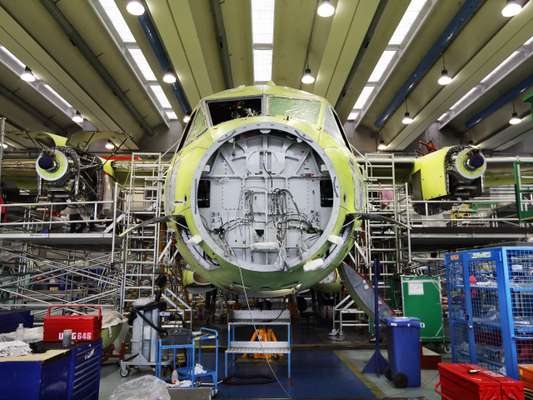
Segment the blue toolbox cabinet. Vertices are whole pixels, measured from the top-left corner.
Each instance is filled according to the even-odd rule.
[[[100,379],[100,371],[102,352],[101,340],[93,342],[87,342],[73,345],[68,348],[62,348],[60,343],[43,343],[41,349],[46,351],[42,353],[33,353],[25,356],[0,359],[0,400],[88,400],[98,400]]]
[[[29,309],[15,309],[11,310],[0,310],[0,333],[6,333],[15,331],[21,322],[25,328],[29,328],[33,327],[34,319]]]

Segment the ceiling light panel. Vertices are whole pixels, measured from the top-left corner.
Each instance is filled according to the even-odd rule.
[[[167,111],[166,114],[170,121],[171,120],[177,120],[178,118],[177,114],[173,111]]]
[[[146,81],[155,81],[157,80],[155,75],[143,53],[141,49],[137,48],[128,48],[129,53],[142,75]]]
[[[351,121],[353,121],[357,119],[359,115],[359,111],[352,111],[348,116],[348,120]]]
[[[50,93],[54,97],[59,101],[66,107],[69,108],[73,108],[73,106],[66,100],[54,90],[51,86],[47,84],[43,84],[43,88]]]
[[[254,82],[267,82],[271,80],[272,74],[272,59],[273,49],[254,49],[253,54]]]
[[[0,50],[6,54],[12,61],[22,69],[23,69],[27,66],[21,61],[12,53],[6,48],[2,46],[0,46]]]
[[[125,43],[135,43],[135,39],[133,35],[121,13],[114,0],[98,0],[102,8],[109,19],[115,30],[121,39]]]
[[[274,18],[274,0],[251,0],[252,20],[252,38],[254,44],[273,44]]]
[[[362,109],[366,104],[373,92],[375,88],[376,87],[370,86],[365,86],[361,92],[353,108],[356,109]]]
[[[376,82],[380,81],[385,71],[386,71],[394,57],[397,52],[396,50],[385,50],[382,54],[375,67],[368,81],[371,82]]]
[[[427,2],[427,0],[411,0],[411,1],[408,7],[399,23],[390,40],[388,45],[402,45],[404,41],[415,24],[419,15]]]
[[[159,103],[162,108],[172,108],[170,103],[163,90],[160,85],[156,84],[157,85],[150,85],[150,87],[152,91]]]

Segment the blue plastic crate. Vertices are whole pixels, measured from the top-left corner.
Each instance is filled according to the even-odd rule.
[[[453,362],[471,362],[518,379],[518,363],[533,363],[533,247],[494,247],[490,248],[470,250],[446,254],[445,260],[449,309],[449,321]]]

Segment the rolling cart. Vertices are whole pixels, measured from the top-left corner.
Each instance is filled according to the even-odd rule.
[[[171,365],[172,369],[177,371],[179,376],[180,380],[186,379],[191,381],[193,387],[205,383],[206,379],[211,381],[214,395],[218,392],[218,363],[219,341],[217,330],[206,328],[201,328],[198,336],[193,335],[190,331],[178,336],[169,336],[165,339],[160,339],[157,353],[156,370],[156,376],[161,379],[162,373],[162,367],[166,365]],[[215,355],[214,368],[206,370],[200,373],[194,371],[197,363],[205,366],[204,352],[202,348],[209,344],[214,345]],[[184,350],[186,355],[186,363],[184,367],[177,367],[177,350]],[[165,361],[163,358],[165,352],[172,355],[170,359]]]

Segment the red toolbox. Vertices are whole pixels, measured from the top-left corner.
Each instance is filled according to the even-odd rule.
[[[102,310],[101,306],[97,306],[84,304],[64,304],[60,305],[49,306],[47,314],[44,318],[44,323],[43,342],[55,342],[62,341],[63,337],[63,331],[67,329],[72,330],[72,340],[76,342],[93,341],[98,340],[101,334],[102,318]],[[52,315],[52,310],[59,308],[86,308],[97,309],[98,315]]]
[[[440,382],[436,386],[436,391],[441,395],[443,400],[524,400],[524,387],[522,382],[513,379],[493,372],[472,364],[462,364],[440,363],[439,366]],[[440,390],[437,389],[440,385]]]

